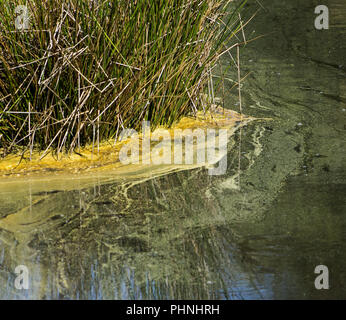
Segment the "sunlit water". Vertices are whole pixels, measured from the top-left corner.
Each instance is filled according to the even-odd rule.
[[[0,298],[53,299],[216,299],[346,298],[346,89],[346,34],[345,29],[346,5],[343,0],[324,1],[331,9],[331,30],[317,31],[314,27],[314,1],[260,0],[264,8],[247,27],[248,39],[267,33],[265,38],[248,43],[241,53],[242,76],[252,71],[242,86],[243,110],[247,114],[272,120],[251,123],[232,139],[229,150],[227,175],[210,177],[206,169],[200,168],[151,176],[151,171],[146,175],[115,178],[106,173],[93,175],[4,181],[0,183]],[[320,291],[314,288],[315,267],[321,264],[328,266],[330,273],[330,290]],[[24,264],[29,270],[29,290],[15,289],[15,267]],[[217,93],[225,98],[225,108],[237,108],[237,90],[230,91],[233,83],[226,80],[224,89]],[[243,19],[257,10],[258,3],[251,0]],[[242,154],[240,184],[238,188],[238,152]],[[224,56],[223,67],[233,63],[231,56]],[[224,77],[234,79],[238,76],[229,71]]]

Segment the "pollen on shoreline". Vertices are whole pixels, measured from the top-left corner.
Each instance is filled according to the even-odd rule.
[[[51,151],[41,160],[42,152],[34,150],[31,156],[31,162],[29,156],[29,150],[22,154],[13,154],[6,157],[0,161],[0,177],[4,178],[24,176],[33,176],[71,174],[75,174],[88,173],[96,171],[103,171],[111,169],[117,169],[120,171],[131,171],[135,165],[130,164],[125,166],[119,161],[119,153],[122,147],[128,140],[122,141],[107,141],[103,142],[98,146],[87,145],[79,150],[76,150],[71,154],[62,153],[58,155]],[[177,123],[170,128],[159,127],[151,133],[151,136],[158,135],[162,129],[168,130],[171,134],[175,129],[200,129],[205,130],[214,128],[225,129],[230,129],[230,134],[243,125],[255,119],[254,118],[245,116],[233,111],[214,106],[211,110],[205,113],[199,112],[196,116],[184,117]],[[143,136],[139,133],[139,140]],[[141,157],[146,157],[144,153]]]

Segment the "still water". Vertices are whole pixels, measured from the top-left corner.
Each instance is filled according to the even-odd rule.
[[[247,39],[265,36],[247,44],[241,51],[242,76],[248,74],[242,86],[244,114],[270,119],[251,123],[235,135],[228,153],[228,171],[223,177],[209,176],[206,169],[200,168],[158,175],[139,179],[133,176],[118,178],[106,173],[90,176],[75,176],[35,179],[0,180],[0,298],[5,299],[261,299],[319,299],[346,298],[346,19],[346,3],[342,0],[324,0],[330,9],[330,30],[318,31],[314,27],[316,1],[261,0],[262,9],[256,1],[250,1],[243,16],[244,20],[261,8],[247,28]],[[223,96],[225,108],[237,109],[237,93],[229,79],[237,79],[236,71],[226,68],[234,62],[230,56],[224,56],[218,76],[226,77],[225,86],[218,95]],[[314,289],[315,266],[325,264],[330,271],[330,289],[322,291]],[[14,285],[16,275],[14,271],[17,265],[27,265],[30,281],[28,290],[17,290]],[[236,183],[239,151],[242,156],[240,186]]]

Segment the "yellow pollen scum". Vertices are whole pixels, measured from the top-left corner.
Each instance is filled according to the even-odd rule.
[[[138,171],[139,167],[144,165],[135,164],[123,165],[119,159],[119,153],[123,145],[129,142],[129,139],[120,142],[108,141],[102,142],[99,146],[95,145],[88,145],[70,154],[62,153],[57,155],[52,149],[44,155],[42,151],[33,150],[30,161],[30,154],[29,150],[22,154],[15,154],[9,155],[0,161],[0,179],[19,177],[31,177],[49,175],[81,174],[111,170],[129,174]],[[255,119],[250,117],[245,116],[233,111],[214,106],[207,113],[198,112],[196,116],[184,117],[177,123],[170,128],[159,127],[151,133],[151,137],[160,136],[159,132],[163,129],[167,130],[170,134],[173,142],[174,130],[179,129],[183,130],[188,129],[200,129],[204,130],[211,129],[229,129],[231,135],[236,129]],[[166,165],[166,170],[173,169],[174,165],[170,166]],[[142,140],[142,133],[139,131],[139,140]],[[140,151],[141,158],[148,156],[144,154]],[[147,167],[153,165],[145,165]]]

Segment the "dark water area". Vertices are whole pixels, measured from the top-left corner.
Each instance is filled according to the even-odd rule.
[[[234,136],[229,147],[227,175],[210,177],[204,168],[171,173],[154,178],[119,180],[96,176],[87,179],[69,177],[53,180],[0,182],[0,298],[5,299],[346,299],[346,14],[346,3],[342,0],[324,0],[330,11],[330,30],[316,30],[314,26],[314,9],[320,3],[311,0],[299,1],[260,0],[261,7],[257,1],[249,1],[243,14],[244,21],[260,8],[256,16],[246,27],[247,45],[241,49],[241,76],[248,75],[242,84],[242,107],[245,114],[266,119],[249,124]],[[221,58],[226,86],[216,94],[223,97],[225,108],[238,109],[238,93],[230,79],[237,79],[236,70],[226,68],[234,63],[230,54]],[[317,290],[313,284],[317,275],[313,272],[318,265],[328,266],[330,275],[330,290]],[[28,290],[15,289],[15,267],[24,264],[29,270],[30,285]],[[242,155],[240,188],[237,183],[239,151]],[[219,69],[214,77],[222,75]]]

